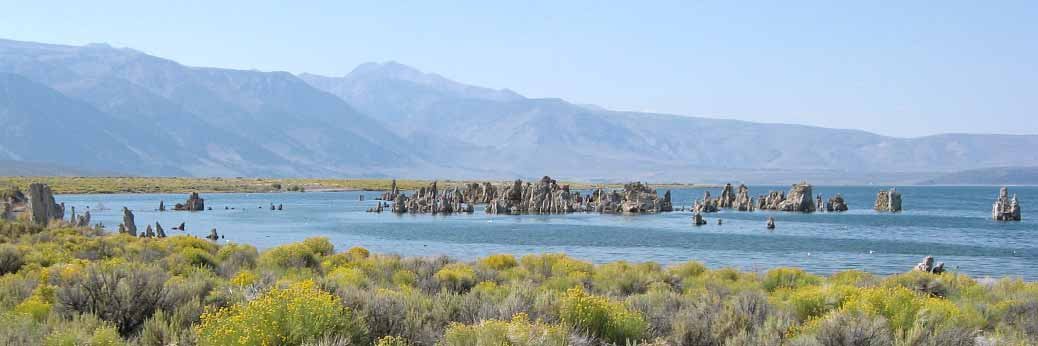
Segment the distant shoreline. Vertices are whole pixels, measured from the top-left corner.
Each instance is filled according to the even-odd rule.
[[[324,179],[302,178],[205,178],[183,177],[0,177],[0,190],[15,187],[25,190],[30,183],[37,182],[48,184],[56,194],[65,195],[100,194],[193,193],[267,193],[290,192],[336,192],[359,191],[386,191],[391,189],[393,179]],[[436,180],[440,187],[458,186],[473,183],[482,183],[488,181],[495,184],[508,184],[511,180]],[[397,179],[397,187],[402,190],[414,190],[431,184],[434,180]],[[659,183],[650,185],[658,189],[691,188],[714,188],[722,185],[712,184]],[[560,182],[576,189],[586,189],[598,187],[611,188],[623,188],[621,183]]]

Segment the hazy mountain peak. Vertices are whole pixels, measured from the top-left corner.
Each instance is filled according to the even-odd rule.
[[[455,81],[434,73],[427,73],[410,66],[394,61],[387,61],[382,63],[372,62],[364,63],[356,67],[348,74],[340,79],[308,74],[301,74],[302,78],[324,90],[342,97],[344,93],[355,93],[367,88],[372,85],[386,83],[404,83],[417,92],[441,94],[453,98],[490,100],[497,101],[512,101],[524,99],[522,95],[508,89],[497,90],[465,84]]]

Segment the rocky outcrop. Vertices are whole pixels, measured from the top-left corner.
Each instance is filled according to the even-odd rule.
[[[730,183],[726,183],[722,190],[721,194],[718,198],[718,207],[727,209],[732,208],[736,199],[736,195],[732,185]]]
[[[1002,187],[999,192],[999,194],[992,208],[992,219],[999,221],[1021,221],[1021,212],[1019,203],[1015,194],[1010,198],[1007,187]]]
[[[621,204],[621,209],[623,213],[649,213],[668,212],[673,210],[672,203],[670,200],[670,191],[666,192],[663,199],[660,199],[656,190],[651,188],[647,185],[639,182],[625,184],[623,192],[623,201]],[[580,195],[577,195],[578,200]]]
[[[486,213],[497,214],[557,214],[574,212],[580,210],[584,210],[584,201],[578,192],[571,192],[568,185],[563,187],[549,177],[545,176],[535,184],[529,183],[524,184],[521,180],[514,181],[512,185],[505,188],[499,196],[491,201],[486,208]],[[612,206],[607,210],[615,212],[623,208],[621,200],[618,206]]]
[[[382,194],[379,199],[385,201],[395,201],[396,199],[401,193],[397,185],[397,180],[393,178],[390,189]]]
[[[211,229],[210,234],[206,236],[206,238],[211,240],[216,241],[220,239],[220,237],[215,227],[214,229]]]
[[[711,213],[718,212],[720,208],[720,198],[715,199],[711,197],[710,191],[704,191],[704,197],[700,200],[695,201],[693,208],[693,212],[706,213]]]
[[[137,228],[135,224],[134,215],[128,208],[124,207],[123,210],[123,222],[119,226],[119,233],[124,233],[133,236],[137,236]]]
[[[768,194],[759,196],[757,200],[757,209],[764,210],[779,210],[782,202],[785,200],[785,193],[780,191],[769,191]]]
[[[155,228],[155,235],[160,238],[164,238],[167,236],[162,226],[157,222],[156,221]]]
[[[178,203],[174,206],[174,210],[179,211],[201,211],[205,210],[204,199],[200,198],[198,192],[192,192],[186,202],[182,204]]]
[[[69,221],[73,226],[80,227],[85,227],[89,226],[91,216],[89,210],[82,215],[77,215],[74,205],[73,207],[72,205]]]
[[[393,211],[396,213],[423,213],[440,214],[463,213],[470,213],[474,211],[474,206],[466,200],[463,193],[457,188],[452,187],[443,190],[439,190],[436,180],[428,186],[420,188],[414,195],[409,197],[404,194],[398,194],[394,200]]]
[[[825,210],[828,212],[843,212],[849,210],[849,209],[842,195],[838,194],[833,197],[829,199],[825,205]]]
[[[935,274],[939,274],[943,273],[944,269],[944,263],[940,262],[935,264],[933,256],[926,256],[923,262],[918,263],[914,268],[915,271],[926,272]]]
[[[53,220],[62,220],[64,217],[64,205],[55,203],[52,191],[48,185],[37,183],[32,183],[29,187],[27,198],[26,212],[28,213],[30,222],[37,225],[46,225]]]
[[[745,185],[741,184],[738,189],[734,202],[731,208],[735,209],[739,211],[753,211],[755,206],[753,200],[750,196],[749,188]]]
[[[777,191],[772,191],[765,195],[758,197],[757,208],[761,210],[772,210],[792,212],[803,212],[808,213],[816,211],[816,202],[813,198],[812,190],[812,186],[806,182],[802,182],[797,184],[792,185],[788,193],[784,193]]]
[[[816,211],[816,207],[814,202],[812,199],[812,186],[804,182],[792,185],[790,190],[786,195],[786,199],[779,204],[779,210],[790,212],[803,212],[808,213]]]
[[[158,206],[158,211],[162,212],[166,211],[165,204],[164,206],[164,201],[160,201],[159,208]]]
[[[902,209],[902,203],[901,194],[894,187],[887,191],[879,191],[877,194],[876,200],[874,204],[874,210],[881,212],[900,212]]]
[[[149,238],[155,237],[155,234],[154,230],[150,224],[146,226],[146,229],[142,236]]]
[[[466,185],[461,189],[466,201],[475,204],[486,204],[497,198],[497,188],[489,182],[485,182],[481,183],[471,183]]]

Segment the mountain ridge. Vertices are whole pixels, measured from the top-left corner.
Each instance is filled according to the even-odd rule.
[[[822,182],[919,181],[941,173],[1001,166],[1038,165],[1038,154],[1024,149],[1038,145],[1037,135],[943,134],[909,138],[885,136],[860,130],[610,110],[601,107],[573,104],[560,98],[528,98],[509,89],[493,89],[465,84],[395,62],[361,64],[342,77],[187,66],[127,48],[103,45],[69,46],[0,40],[0,73],[16,75],[88,106],[90,116],[113,128],[96,129],[90,135],[104,138],[113,130],[123,143],[106,146],[113,156],[137,155],[140,163],[117,163],[102,170],[150,175],[461,178],[503,178],[551,176],[577,180],[614,181],[635,179],[708,182],[741,181],[759,183],[785,182],[799,175],[815,177]],[[0,151],[0,160],[26,157],[55,161],[49,154]],[[41,103],[39,114],[53,114]],[[0,103],[0,112],[16,105]],[[26,118],[43,123],[51,118]]]

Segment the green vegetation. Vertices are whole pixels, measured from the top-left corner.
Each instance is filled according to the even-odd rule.
[[[1032,345],[1038,338],[1038,284],[1012,278],[978,281],[954,272],[941,275],[913,272],[883,277],[853,270],[823,277],[792,268],[776,268],[763,273],[742,272],[727,268],[711,270],[696,261],[664,267],[654,263],[618,262],[596,265],[558,254],[522,256],[492,255],[472,262],[375,254],[362,248],[338,249],[326,238],[313,238],[260,252],[246,244],[220,244],[192,237],[138,238],[91,229],[56,226],[45,228],[16,223],[0,223],[0,345],[445,345],[972,345],[978,341],[1000,345]]]
[[[192,192],[211,193],[223,192],[234,193],[289,192],[352,190],[364,190],[375,191],[390,190],[392,179],[316,179],[280,178],[184,178],[138,177],[0,177],[0,197],[17,187],[25,192],[30,183],[36,182],[48,184],[56,194],[102,194],[125,193],[188,193]],[[428,185],[433,181],[421,180],[397,180],[398,189],[407,190],[414,190]],[[623,184],[595,184],[576,182],[563,182],[575,188],[589,188],[599,186],[618,189]],[[443,180],[438,183],[440,187],[456,186],[468,183],[468,181]],[[656,185],[660,188],[687,187],[692,185],[676,184]],[[511,182],[498,181],[493,183],[503,184]]]

